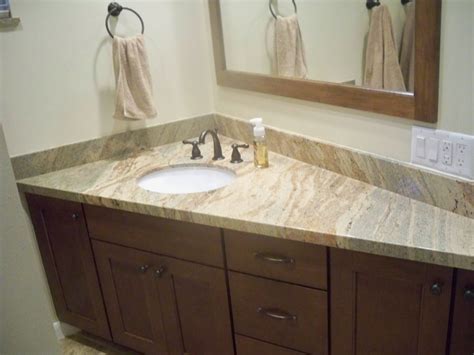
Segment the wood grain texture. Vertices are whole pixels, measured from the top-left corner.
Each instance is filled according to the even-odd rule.
[[[174,221],[167,219],[153,217],[89,205],[84,205],[84,210],[87,217],[89,232],[92,238],[143,250],[184,259],[214,266],[223,267],[223,254],[220,229],[184,222]]]
[[[156,295],[156,291],[153,286],[153,274],[147,268],[144,273],[140,268],[145,266],[152,267],[155,255],[98,241],[92,241],[101,284],[103,291],[114,342],[147,354],[168,354],[169,350],[167,345],[164,321],[162,314],[164,308],[166,307]]]
[[[474,299],[466,297],[466,292],[469,290],[474,293],[474,272],[463,270],[457,270],[457,277],[454,298],[454,304],[451,335],[450,350],[449,355],[460,355],[465,354],[469,355],[474,354]]]
[[[300,80],[227,70],[226,64],[222,20],[219,0],[209,0],[209,7],[214,54],[216,77],[218,85],[311,101],[384,114],[399,117],[430,122],[437,122],[438,100],[439,61],[441,0],[417,0],[415,59],[415,94],[375,90],[368,88],[306,80]]]
[[[236,341],[237,355],[305,355],[304,353],[281,347],[268,343],[236,334],[235,337]]]
[[[163,276],[154,278],[156,289],[161,291],[161,297],[167,306],[164,313],[165,321],[167,327],[168,341],[173,354],[186,354],[205,355],[209,354],[234,355],[234,348],[231,324],[230,309],[228,298],[225,271],[215,268],[170,258],[159,257],[154,263],[165,270]]]
[[[416,355],[445,355],[447,343],[452,277],[452,269],[436,266],[381,257],[365,254],[332,249],[330,253],[331,287],[330,293],[331,297],[331,354],[336,355],[366,354],[387,355],[409,354]],[[442,291],[440,295],[431,294],[431,286],[437,282],[442,285]]]
[[[226,230],[224,233],[228,269],[235,271],[242,272],[288,282],[321,289],[327,289],[327,248],[307,244],[293,241],[280,240],[252,234]],[[287,259],[292,259],[292,262],[278,262],[265,260],[261,256],[277,257]]]
[[[442,0],[416,0],[416,7],[415,61],[415,117],[417,120],[431,123],[437,122],[438,112],[439,82],[440,52],[441,22]]]
[[[235,332],[247,336],[282,346],[316,355],[323,355],[328,353],[328,309],[326,292],[289,284],[246,275],[234,272],[229,272],[229,277]],[[274,309],[296,317],[296,319],[274,319],[257,310],[261,308],[266,309]]]
[[[211,354],[234,355],[234,350],[226,282],[224,270],[183,261],[112,244],[94,240],[93,244],[110,321],[114,340],[118,343],[148,354],[180,354],[187,353],[199,355]]]
[[[92,252],[81,205],[77,203],[26,194],[26,197],[40,252],[58,319],[62,321],[107,339],[111,339],[109,328]]]

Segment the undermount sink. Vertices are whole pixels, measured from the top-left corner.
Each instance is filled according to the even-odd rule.
[[[142,188],[149,191],[166,194],[186,194],[210,191],[218,189],[228,185],[235,180],[236,174],[230,170],[222,168],[202,165],[191,165],[187,166],[170,166],[166,168],[154,171],[138,179],[138,185]]]

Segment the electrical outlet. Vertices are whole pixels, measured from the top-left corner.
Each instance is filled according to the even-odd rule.
[[[419,127],[413,127],[412,146],[412,163],[421,165],[444,172],[474,180],[474,136],[445,131]]]
[[[443,140],[442,145],[442,154],[443,152],[442,160],[442,164],[449,166],[453,165],[452,164],[453,152],[453,144],[451,141],[447,140]]]
[[[450,166],[452,165],[452,155],[446,154],[444,154],[442,159],[442,163],[445,165]]]

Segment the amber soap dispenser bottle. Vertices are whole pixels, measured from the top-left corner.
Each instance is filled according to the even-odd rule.
[[[262,118],[256,118],[249,120],[253,126],[253,131],[254,139],[253,137],[254,159],[254,163],[257,168],[268,168],[269,166],[268,154],[268,150],[265,137],[265,129],[263,125],[263,121]]]

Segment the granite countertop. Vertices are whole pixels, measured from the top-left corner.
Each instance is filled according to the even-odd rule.
[[[196,163],[221,166],[235,171],[238,177],[231,185],[215,191],[183,195],[168,195],[149,192],[137,187],[137,178],[153,170],[172,165],[195,163],[189,159],[191,148],[178,142],[138,152],[125,156],[95,162],[20,180],[18,184],[21,191],[134,212],[287,239],[302,241],[315,244],[460,268],[474,270],[474,220],[302,162],[276,154],[270,153],[270,168],[261,170],[253,167],[253,149],[243,150],[244,163],[234,165],[230,163],[230,144],[236,141],[226,137],[221,137],[225,161],[212,162],[212,142],[202,146],[204,158]]]

